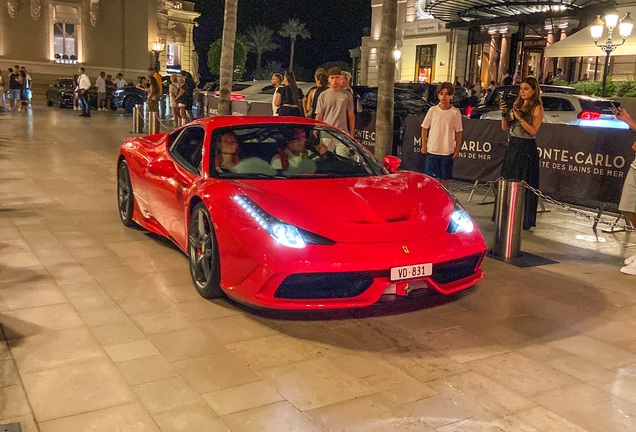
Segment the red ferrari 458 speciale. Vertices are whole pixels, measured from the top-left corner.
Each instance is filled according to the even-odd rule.
[[[123,140],[118,157],[118,201],[120,218],[127,227],[135,224],[170,239],[188,255],[193,283],[202,297],[211,298],[227,295],[240,302],[266,308],[307,310],[363,307],[378,302],[383,296],[400,297],[418,289],[431,289],[447,295],[468,288],[485,277],[480,267],[486,248],[480,231],[456,199],[434,179],[416,172],[396,171],[400,160],[389,155],[382,165],[363,147],[348,135],[323,123],[300,118],[226,116],[195,121],[173,132]]]

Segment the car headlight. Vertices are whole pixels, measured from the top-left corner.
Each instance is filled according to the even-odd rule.
[[[474,225],[469,215],[462,209],[457,209],[457,207],[451,215],[450,222],[447,231],[452,234],[462,232],[471,233],[474,229]]]
[[[118,96],[123,93],[124,90],[122,89],[118,89],[114,91],[114,95]]]
[[[243,195],[233,195],[232,198],[262,227],[279,243],[285,246],[293,248],[304,248],[307,244],[320,245],[329,245],[336,243],[332,240],[328,239],[319,235],[283,222],[273,217],[266,212],[247,196]]]

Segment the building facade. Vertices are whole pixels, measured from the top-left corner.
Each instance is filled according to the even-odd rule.
[[[197,70],[199,65],[192,65],[192,29],[199,14],[194,9],[193,2],[158,0],[0,0],[0,68],[4,72],[15,64],[26,67],[36,83],[50,83],[53,78],[76,75],[78,66],[85,66],[88,76],[95,77],[102,71],[114,75],[121,72],[130,81],[139,75],[146,75],[148,67],[155,65],[154,43],[160,43],[163,49],[160,53],[161,72],[166,73],[166,66],[181,67],[190,71]]]
[[[563,69],[565,78],[574,81],[581,79],[602,79],[603,54],[594,44],[591,38],[585,41],[593,55],[582,56],[573,51],[559,51],[557,56],[548,57],[551,51],[545,49],[558,42],[562,46],[567,37],[588,28],[598,14],[602,15],[616,4],[607,0],[534,1],[522,2],[511,0],[468,0],[460,2],[453,0],[398,0],[398,14],[396,30],[396,49],[402,53],[396,61],[396,82],[437,82],[458,80],[469,85],[479,83],[484,89],[493,81],[499,85],[508,75],[520,79],[531,75],[543,80],[550,74],[555,75],[557,68]],[[377,86],[377,60],[382,18],[383,0],[372,0],[372,24],[369,36],[363,38],[360,50],[360,70],[358,84]],[[615,72],[617,78],[636,72],[636,52],[619,49],[614,53],[625,57],[613,60],[610,70]],[[621,15],[630,8],[619,3]]]
[[[458,52],[465,52],[468,32],[464,30],[446,29],[444,22],[433,17],[426,9],[432,0],[407,0],[398,3],[398,14],[396,34],[397,48],[401,53],[400,58],[396,60],[396,81],[403,82],[435,82],[446,81],[465,74],[465,56],[456,57]],[[359,85],[378,86],[377,57],[381,28],[383,0],[371,0],[372,8],[372,22],[369,36],[362,38],[362,44],[360,48],[360,62]]]

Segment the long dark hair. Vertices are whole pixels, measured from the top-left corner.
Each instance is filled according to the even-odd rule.
[[[285,73],[285,77],[287,80],[292,92],[292,105],[298,105],[299,98],[298,95],[298,88],[296,82],[295,74],[291,71],[286,71]]]
[[[540,95],[541,91],[540,86],[536,78],[530,76],[525,78],[522,82],[528,84],[533,90],[533,95],[526,105],[524,100],[521,97],[521,91],[519,94],[513,106],[520,112],[522,118],[528,122],[531,122],[533,116],[534,110],[537,106],[542,106],[542,103]]]

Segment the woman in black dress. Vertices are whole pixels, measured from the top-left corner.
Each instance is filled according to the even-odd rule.
[[[536,135],[541,125],[543,118],[543,109],[540,94],[540,87],[535,77],[526,77],[520,85],[519,95],[511,108],[504,100],[500,101],[500,107],[502,111],[502,118],[501,125],[503,130],[509,131],[509,140],[503,163],[501,176],[508,180],[525,181],[534,188],[539,188],[539,157],[536,140]],[[532,191],[526,189],[525,204],[525,210],[523,228],[526,230],[536,226],[536,218],[538,198]]]
[[[279,107],[278,112],[278,116],[294,116],[305,117],[301,102],[304,96],[302,90],[298,89],[294,73],[290,71],[286,71],[284,78],[284,86],[279,87],[276,94],[274,104]]]

